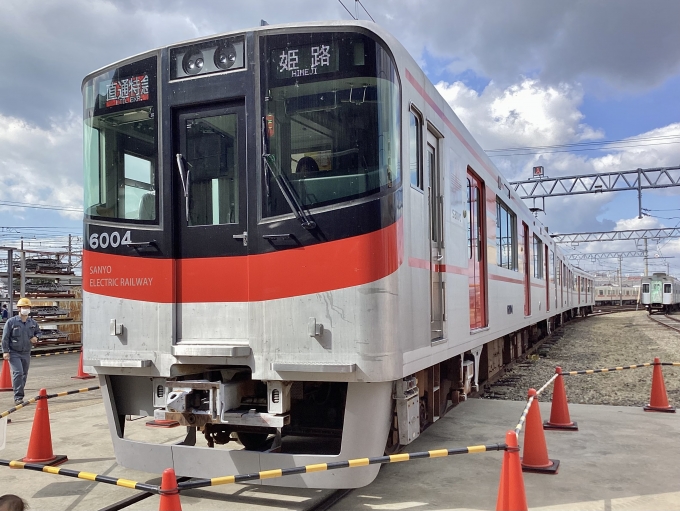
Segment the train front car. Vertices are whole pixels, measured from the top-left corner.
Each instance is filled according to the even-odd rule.
[[[212,477],[382,454],[390,425],[392,381],[402,377],[401,356],[396,356],[397,270],[401,262],[400,88],[393,59],[380,38],[360,26],[319,24],[315,26],[271,28],[192,41],[140,55],[91,74],[84,81],[85,242],[83,263],[85,364],[99,374],[117,460],[124,466],[155,472],[172,466],[181,476]],[[378,465],[349,470],[305,474],[264,482],[289,486],[356,487],[367,484],[377,475]],[[177,422],[188,432],[180,444],[143,442],[126,437],[127,414]]]

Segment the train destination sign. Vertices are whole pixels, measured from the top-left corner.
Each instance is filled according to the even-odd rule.
[[[149,100],[149,79],[148,74],[144,74],[125,78],[118,80],[113,80],[106,86],[106,101],[105,106],[108,107]]]
[[[327,44],[323,43],[276,49],[272,50],[270,56],[272,75],[280,79],[309,76],[338,71],[338,50],[337,43],[333,42]]]

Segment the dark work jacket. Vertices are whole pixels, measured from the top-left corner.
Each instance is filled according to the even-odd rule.
[[[12,351],[17,352],[31,352],[31,337],[40,337],[40,329],[36,321],[30,317],[26,319],[26,322],[21,321],[20,316],[15,316],[6,321],[2,337],[2,352],[7,353]]]

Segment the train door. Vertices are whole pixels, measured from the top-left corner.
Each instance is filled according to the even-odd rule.
[[[551,278],[550,269],[550,261],[549,257],[550,255],[548,245],[547,247],[547,243],[544,247],[545,274],[546,294],[546,311],[550,311],[550,282]]]
[[[468,170],[467,181],[467,214],[469,219],[467,236],[469,261],[468,265],[469,287],[470,329],[487,327],[486,302],[486,234],[485,211],[485,193],[483,181]]]
[[[212,344],[235,339],[247,339],[247,310],[248,292],[247,249],[247,195],[245,145],[245,115],[243,103],[226,107],[206,107],[182,110],[174,118],[175,145],[173,171],[175,208],[176,284],[176,342],[181,343],[197,343]],[[221,302],[242,302],[235,307],[217,314],[215,304]]]
[[[530,265],[530,250],[529,229],[526,223],[522,222],[524,257],[523,263],[524,277],[524,315],[528,317],[531,313]]]
[[[438,150],[438,139],[428,130],[426,160],[428,172],[428,193],[430,237],[430,274],[431,308],[431,340],[436,341],[444,338],[445,305],[445,285],[443,267],[444,269],[444,232],[443,209],[443,189]]]
[[[577,294],[578,292],[577,304],[580,304],[581,302],[581,276],[578,276],[577,279]]]

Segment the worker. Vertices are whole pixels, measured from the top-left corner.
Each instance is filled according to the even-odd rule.
[[[26,505],[25,501],[16,495],[12,494],[6,494],[1,496],[0,497],[0,511],[23,511],[26,509]]]
[[[8,319],[5,325],[2,338],[2,347],[3,359],[8,360],[12,373],[12,383],[15,404],[22,404],[24,397],[24,389],[29,369],[31,346],[37,342],[40,333],[40,329],[36,321],[29,317],[31,304],[29,298],[20,298],[17,304],[19,315]]]

